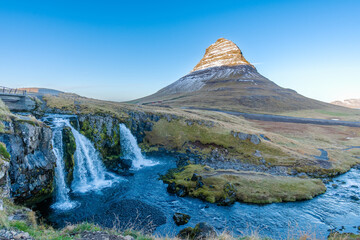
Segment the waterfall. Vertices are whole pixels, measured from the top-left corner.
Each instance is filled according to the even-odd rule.
[[[157,163],[145,158],[142,154],[140,149],[137,143],[135,136],[133,136],[131,132],[124,124],[120,124],[119,126],[120,130],[120,142],[122,150],[125,159],[126,158],[132,160],[132,168],[135,169],[139,169],[146,166],[153,166],[157,164]]]
[[[55,177],[56,191],[55,202],[52,206],[52,208],[62,210],[69,210],[79,205],[79,202],[71,201],[69,195],[70,190],[66,183],[66,175],[64,159],[63,130],[64,127],[69,127],[75,139],[76,149],[74,154],[75,162],[71,187],[72,192],[84,193],[90,191],[99,190],[105,187],[110,187],[113,183],[121,180],[121,178],[107,171],[103,165],[98,153],[92,143],[84,136],[77,131],[70,123],[69,116],[63,116],[55,115],[44,118],[52,125],[53,135],[52,141],[53,149],[56,159]]]
[[[70,201],[69,194],[70,190],[66,184],[65,177],[65,168],[63,158],[64,153],[63,152],[63,141],[62,130],[66,122],[62,119],[57,118],[53,120],[53,135],[52,139],[53,151],[55,155],[56,159],[55,177],[56,189],[56,201],[51,207],[55,209],[64,210],[68,210],[73,208],[77,206],[77,202]]]
[[[120,179],[114,174],[107,172],[105,169],[97,151],[91,141],[81,134],[75,129],[71,125],[69,121],[67,121],[66,124],[71,130],[74,136],[76,144],[75,158],[74,177],[72,184],[72,190],[75,192],[85,193],[91,190],[98,190],[102,188],[111,186],[115,182]]]

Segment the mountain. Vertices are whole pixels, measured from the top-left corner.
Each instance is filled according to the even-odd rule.
[[[329,104],[307,98],[295,92],[294,90],[282,88],[259,73],[255,67],[246,60],[238,46],[231,41],[223,38],[220,38],[206,49],[204,56],[191,72],[178,80],[155,93],[146,97],[132,101],[131,103],[150,105],[180,107],[188,107],[217,108],[229,110],[256,112],[276,112],[309,109],[316,109],[332,106]]]
[[[351,108],[360,109],[360,99],[348,99],[343,101],[338,101],[330,102],[333,104],[340,106]]]

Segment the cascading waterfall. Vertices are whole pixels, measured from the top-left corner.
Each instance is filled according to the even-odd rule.
[[[142,155],[141,150],[138,145],[137,142],[136,138],[132,135],[131,131],[123,124],[119,124],[120,132],[120,142],[124,157],[125,158],[132,160],[132,168],[135,169],[139,169],[143,167],[156,165],[157,163],[148,159],[147,159]]]
[[[65,174],[65,169],[63,157],[64,154],[63,149],[63,141],[62,130],[66,123],[65,119],[59,119],[57,118],[53,120],[53,137],[52,139],[53,151],[56,157],[55,179],[56,187],[56,202],[52,206],[53,209],[67,210],[71,209],[77,206],[77,202],[71,201],[69,197],[70,190],[66,184],[65,178],[66,172]]]
[[[75,159],[74,178],[72,184],[72,191],[77,192],[84,193],[91,190],[97,190],[102,188],[111,186],[115,182],[120,179],[114,174],[110,173],[106,171],[99,156],[97,151],[89,139],[88,139],[71,126],[70,122],[67,120],[66,124],[71,130],[74,136],[76,144]]]
[[[65,126],[70,128],[75,139],[76,149],[74,154],[75,160],[75,165],[73,175],[73,180],[71,186],[72,192],[84,193],[89,191],[98,190],[105,187],[110,187],[114,182],[118,182],[121,178],[111,173],[107,172],[95,148],[91,142],[74,128],[72,126],[68,117],[63,116],[61,117],[54,117],[44,118],[51,122],[53,133],[52,144],[54,153],[56,157],[55,181],[56,185],[56,201],[52,206],[52,208],[60,210],[69,210],[77,206],[79,203],[70,200],[69,194],[70,190],[66,183],[66,175],[64,159],[63,160],[64,154],[63,135],[62,131]]]

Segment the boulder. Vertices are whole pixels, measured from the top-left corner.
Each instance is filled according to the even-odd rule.
[[[191,217],[190,216],[186,214],[180,213],[176,212],[178,213],[174,213],[173,218],[176,225],[178,226],[187,224]]]
[[[250,142],[256,145],[257,145],[261,142],[260,138],[256,135],[252,134],[251,136],[250,134]]]
[[[194,173],[191,179],[191,181],[196,181],[201,180],[201,176],[199,174],[195,173]]]
[[[244,140],[248,139],[249,136],[250,135],[245,133],[239,132],[237,135],[240,140]]]
[[[262,156],[261,151],[258,150],[257,149],[253,155],[256,157],[261,158]]]
[[[132,160],[130,159],[120,159],[120,164],[122,169],[127,170],[129,170],[131,168],[132,164]]]
[[[215,230],[214,227],[205,222],[201,222],[196,225],[195,228],[191,228],[191,227],[181,230],[177,236],[178,237],[181,239],[197,240],[204,239],[209,239],[214,238],[218,235],[217,234]]]

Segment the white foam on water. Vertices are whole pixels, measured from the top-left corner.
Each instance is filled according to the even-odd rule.
[[[120,124],[119,126],[120,130],[120,142],[124,158],[132,160],[132,169],[133,169],[137,170],[142,168],[145,167],[153,166],[158,164],[159,163],[148,159],[147,159],[142,155],[141,150],[137,143],[137,141],[135,137],[131,132],[124,124]]]

